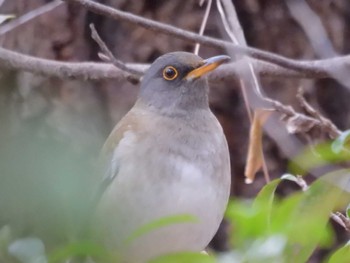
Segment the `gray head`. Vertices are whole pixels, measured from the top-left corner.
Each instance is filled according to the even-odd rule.
[[[204,108],[208,108],[208,84],[205,74],[213,70],[223,63],[231,59],[227,56],[217,56],[205,60],[198,56],[191,53],[183,52],[173,52],[164,55],[155,60],[145,75],[142,80],[139,97],[139,101],[146,105],[168,114],[172,112],[178,114],[180,110],[185,113],[189,111]]]

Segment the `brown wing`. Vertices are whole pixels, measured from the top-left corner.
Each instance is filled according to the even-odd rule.
[[[118,174],[119,166],[118,160],[113,160],[113,155],[119,143],[123,138],[126,131],[131,130],[137,132],[142,125],[140,122],[143,121],[139,114],[137,114],[137,110],[133,108],[133,109],[129,111],[115,127],[110,134],[105,142],[100,155],[100,160],[101,172],[104,176],[97,190],[97,194],[95,198],[97,202],[101,196],[106,189]]]
[[[114,152],[120,141],[123,137],[125,132],[131,129],[135,131],[139,130],[140,124],[140,118],[137,117],[137,115],[133,109],[127,113],[114,128],[108,137],[106,141],[103,146],[101,153],[102,156],[107,156]]]

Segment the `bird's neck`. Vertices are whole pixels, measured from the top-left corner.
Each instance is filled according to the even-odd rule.
[[[202,100],[196,100],[195,103],[187,103],[173,104],[165,105],[167,106],[161,105],[161,106],[146,101],[141,98],[138,98],[134,107],[138,108],[166,116],[171,117],[187,117],[191,115],[195,115],[196,113],[206,111],[210,111],[209,106],[208,99],[207,97]]]

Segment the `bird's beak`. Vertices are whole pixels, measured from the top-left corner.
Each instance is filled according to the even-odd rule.
[[[232,59],[228,56],[224,55],[218,55],[220,56],[215,56],[204,60],[202,65],[189,72],[185,77],[186,80],[191,80],[196,79],[214,70],[219,66],[222,64],[227,62],[231,60]]]

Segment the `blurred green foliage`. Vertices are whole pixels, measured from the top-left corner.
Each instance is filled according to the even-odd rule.
[[[12,262],[7,252],[9,247],[19,240],[24,241],[14,246],[12,252],[21,258],[29,253],[21,249],[36,243],[32,240],[23,240],[23,238],[36,238],[44,243],[46,252],[51,251],[56,247],[61,247],[76,241],[84,237],[91,197],[100,178],[96,173],[97,169],[96,161],[99,150],[90,148],[90,150],[76,148],[74,143],[66,140],[42,121],[33,121],[26,123],[15,123],[1,119],[0,136],[0,262]]]
[[[96,160],[98,149],[88,151],[74,148],[72,144],[66,142],[49,130],[38,133],[35,125],[16,132],[0,133],[0,262],[44,263],[49,262],[55,263],[63,262],[72,257],[82,259],[89,256],[97,262],[117,262],[111,252],[88,240],[84,227],[89,217],[89,201],[101,177],[97,175]],[[334,234],[329,224],[330,213],[338,209],[345,209],[350,202],[349,187],[350,170],[337,168],[333,172],[324,174],[306,188],[286,197],[276,196],[276,190],[282,181],[298,182],[298,178],[292,175],[284,176],[265,185],[254,200],[235,199],[231,201],[227,209],[226,217],[231,225],[230,236],[231,250],[224,255],[210,256],[199,253],[186,252],[162,256],[152,261],[154,263],[193,262],[209,263],[214,262],[255,262],[259,263],[270,262],[307,262],[316,248],[330,248],[334,243]],[[290,169],[294,174],[305,174],[317,167],[349,161],[348,141],[349,133],[344,133],[339,139],[331,143],[325,143],[306,149],[291,162]],[[157,228],[197,220],[189,215],[179,215],[171,218],[164,218],[146,225],[137,231],[130,237],[131,241]],[[327,263],[350,262],[350,246],[344,245],[328,256]],[[349,217],[349,208],[345,214]]]
[[[331,245],[333,241],[333,236],[331,228],[327,225],[331,211],[344,202],[344,195],[342,190],[321,179],[313,183],[307,191],[296,193],[281,200],[275,196],[275,190],[282,179],[277,179],[266,185],[255,199],[254,202],[245,203],[239,200],[231,202],[227,210],[227,217],[233,225],[231,236],[231,241],[235,254],[239,254],[241,262],[306,262],[313,252],[316,247],[327,247]],[[348,202],[350,197],[346,195]]]
[[[193,223],[198,222],[198,219],[192,215],[188,214],[180,214],[174,216],[164,217],[157,220],[149,223],[142,226],[131,234],[126,241],[126,245],[130,244],[133,241],[139,237],[146,234],[151,232],[156,229],[164,227],[175,224],[187,223],[191,222]]]
[[[331,164],[345,163],[350,161],[350,149],[349,145],[350,131],[344,131],[337,139],[332,142],[324,142],[317,145],[307,147],[298,155],[290,162],[289,169],[293,174],[297,174],[302,175],[307,173],[311,171],[312,169]]]

